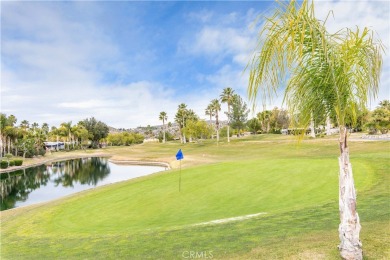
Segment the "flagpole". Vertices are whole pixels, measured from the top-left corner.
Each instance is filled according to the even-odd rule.
[[[179,180],[179,193],[181,190],[181,161],[184,157],[182,152],[180,148],[176,155],[176,159],[180,161],[180,165]]]

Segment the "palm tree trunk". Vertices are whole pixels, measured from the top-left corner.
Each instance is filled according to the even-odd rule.
[[[211,120],[212,122],[212,115],[210,111],[210,127],[212,124]],[[211,136],[211,139],[213,139],[213,133]]]
[[[11,153],[10,152],[10,137],[8,136],[6,140],[7,140],[7,154]]]
[[[179,123],[179,132],[180,142],[183,143],[182,137],[182,133],[181,128]]]
[[[216,123],[217,137],[217,144],[219,141],[219,124],[218,115],[218,111],[216,114]]]
[[[339,165],[340,169],[339,176],[339,202],[340,222],[339,229],[340,245],[338,246],[341,255],[343,259],[352,260],[362,259],[362,244],[359,238],[359,235],[361,227],[358,214],[356,210],[356,194],[353,177],[352,168],[349,158],[349,150],[347,144],[347,128],[343,126],[340,126],[340,150]]]
[[[227,134],[228,144],[230,141],[230,117],[229,119],[230,113],[230,107],[228,102],[228,123],[227,130]]]
[[[163,143],[167,142],[166,141],[165,132],[165,123],[163,119]]]
[[[16,143],[15,148],[15,157],[18,156],[18,143]],[[14,145],[17,140],[16,138],[14,141]]]
[[[3,146],[4,148],[3,141],[3,135],[0,135],[0,158],[4,157],[3,156]]]
[[[25,159],[26,151],[25,142],[23,145],[23,161]]]
[[[331,123],[329,115],[327,115],[326,120],[326,135],[331,135],[331,129],[330,131],[331,127]]]
[[[315,131],[314,124],[313,115],[311,115],[310,124],[310,136],[313,138],[315,138]]]
[[[183,142],[185,145],[186,141],[186,137],[184,131],[181,131],[183,132]],[[185,124],[185,120],[183,116],[183,130],[184,130]]]

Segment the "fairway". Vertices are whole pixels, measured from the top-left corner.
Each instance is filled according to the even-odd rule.
[[[184,153],[181,191],[179,192],[179,168],[95,189],[42,205],[23,208],[2,212],[2,241],[1,259],[30,259],[55,258],[59,251],[66,258],[141,258],[182,259],[184,250],[211,251],[214,259],[234,258],[243,259],[271,256],[278,258],[298,257],[303,252],[337,259],[338,186],[337,142],[328,140],[307,140],[298,145],[292,138],[271,135],[235,140],[230,144],[224,143],[217,145],[213,141],[182,146],[176,143],[139,145],[133,147],[109,148],[105,150],[116,158],[126,158],[142,160],[164,160],[174,165],[174,154],[180,146]],[[362,238],[366,256],[384,257],[390,254],[385,245],[389,242],[389,189],[389,142],[356,142],[351,144],[352,163],[358,195],[358,209],[362,222]],[[242,216],[258,214],[252,218],[217,224],[195,225],[200,223]],[[384,225],[388,228],[383,237],[374,230]],[[284,248],[272,248],[275,243],[284,243]]]

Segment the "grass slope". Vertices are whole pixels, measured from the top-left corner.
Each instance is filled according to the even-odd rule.
[[[337,259],[338,228],[338,184],[337,141],[321,140],[304,141],[300,146],[287,137],[259,136],[217,145],[212,142],[182,145],[185,156],[182,173],[182,192],[178,191],[179,173],[178,169],[100,188],[43,205],[18,209],[2,213],[1,238],[1,259],[90,258],[123,258],[182,259],[190,251],[203,252],[204,256],[212,254],[213,258],[262,259],[282,258],[299,259]],[[358,194],[358,209],[363,226],[361,234],[365,257],[369,259],[388,259],[390,207],[389,202],[389,142],[353,142],[351,146],[352,161]],[[176,143],[143,145],[127,148],[112,148],[105,150],[117,159],[162,160],[168,161],[175,166],[173,156],[180,146]],[[268,214],[242,221],[206,226],[192,226],[197,223],[218,219],[240,216],[264,211]]]

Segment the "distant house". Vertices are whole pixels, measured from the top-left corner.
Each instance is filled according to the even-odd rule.
[[[53,151],[57,150],[61,150],[65,149],[65,145],[64,142],[44,142],[46,150],[47,149]]]

